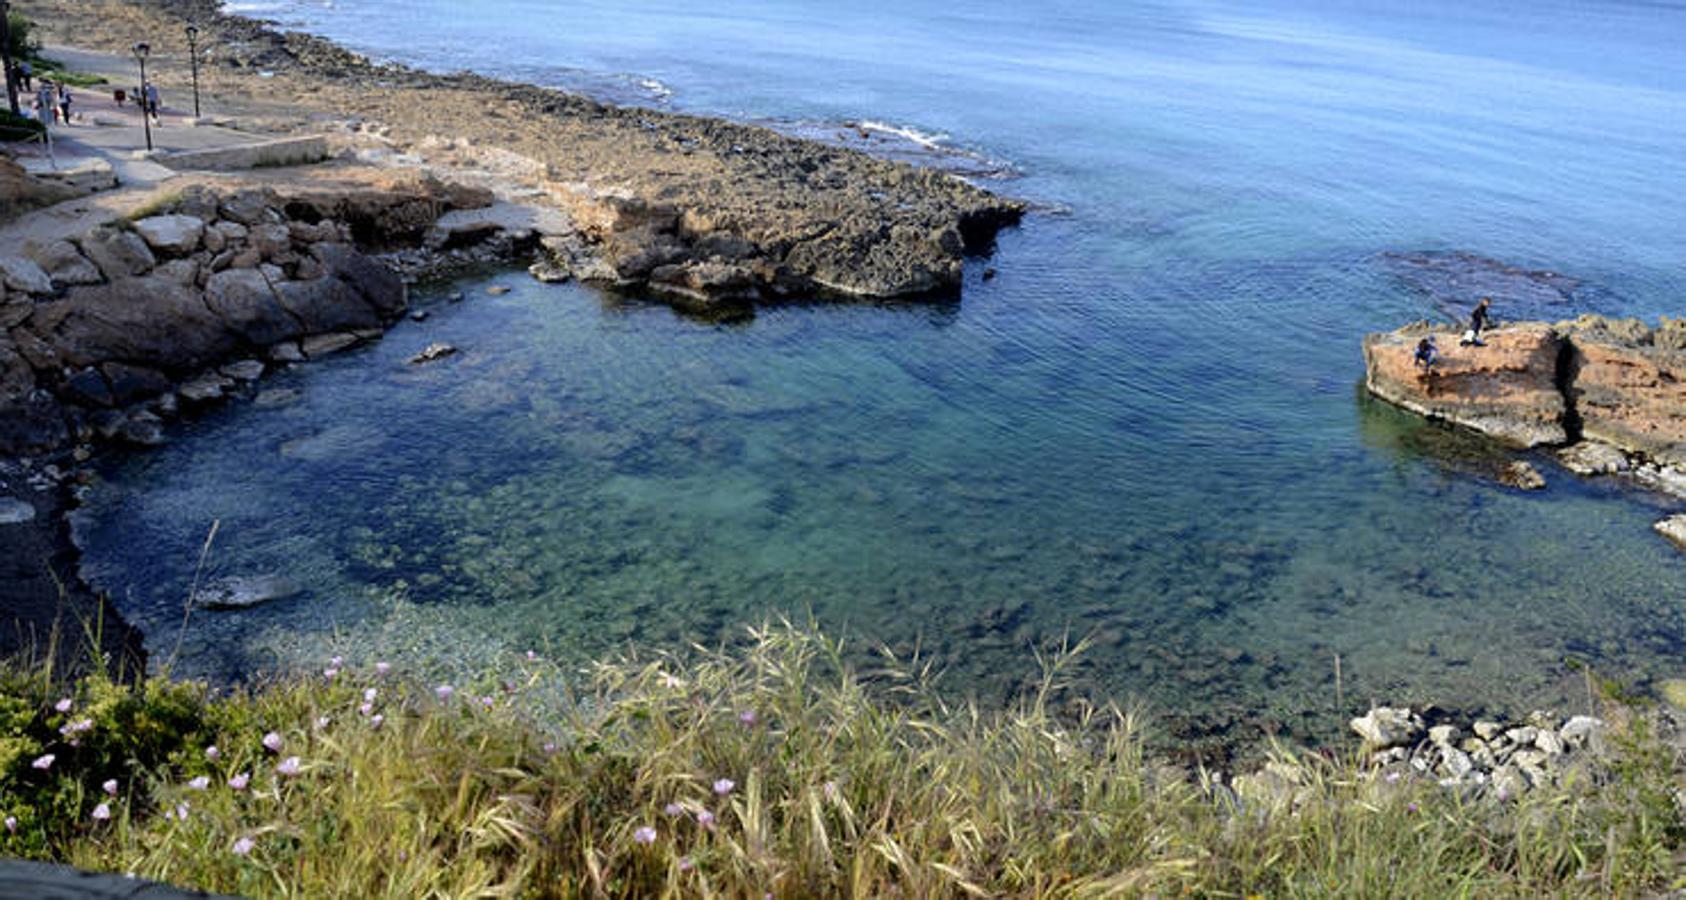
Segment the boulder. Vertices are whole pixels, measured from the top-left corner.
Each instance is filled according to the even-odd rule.
[[[63,287],[101,283],[103,277],[98,268],[78,251],[68,240],[55,240],[31,246],[28,254],[48,275],[54,284]]]
[[[134,231],[156,252],[170,256],[185,256],[198,248],[205,229],[204,221],[194,216],[175,214],[167,214],[148,217],[133,222]]]
[[[458,352],[455,346],[442,342],[435,342],[430,344],[420,352],[410,358],[408,362],[413,365],[426,363],[447,357]]]
[[[343,351],[361,343],[361,339],[352,334],[341,333],[326,334],[309,336],[301,342],[300,347],[303,356],[308,359],[313,359]]]
[[[283,304],[280,292],[256,269],[228,269],[213,274],[205,285],[205,301],[210,310],[219,317],[227,329],[253,345],[265,346],[298,337],[306,331],[305,327]]]
[[[1458,346],[1458,334],[1423,325],[1408,326],[1393,332],[1367,335],[1363,344],[1367,371],[1366,386],[1373,395],[1420,414],[1463,425],[1520,447],[1566,443],[1566,400],[1557,385],[1558,359],[1564,347],[1562,338],[1549,325],[1527,323],[1487,333],[1487,346]],[[1415,347],[1422,336],[1433,334],[1443,355],[1431,369],[1422,369],[1414,360]]]
[[[220,218],[246,226],[260,225],[280,221],[280,216],[271,208],[280,204],[279,198],[272,191],[260,190],[242,190],[221,198],[219,206]]]
[[[0,281],[8,290],[41,296],[53,294],[54,289],[53,284],[47,272],[33,260],[17,256],[0,256]]]
[[[1373,749],[1407,745],[1422,732],[1422,721],[1408,709],[1401,708],[1377,707],[1369,711],[1365,716],[1352,719],[1349,726],[1364,740],[1366,747]]]
[[[1560,451],[1558,457],[1564,467],[1577,474],[1585,476],[1616,474],[1630,470],[1630,461],[1622,451],[1610,445],[1595,441],[1580,441]]]
[[[207,306],[197,290],[164,278],[121,278],[108,284],[71,288],[64,299],[38,304],[27,329],[65,363],[79,368],[118,360],[170,373],[195,372],[226,357],[236,346],[235,338]]]
[[[1504,485],[1524,490],[1539,490],[1546,487],[1546,482],[1542,475],[1528,462],[1519,460],[1508,463],[1500,470],[1499,481]]]
[[[292,235],[287,225],[277,223],[260,225],[251,228],[248,237],[249,245],[258,252],[264,260],[272,260],[292,249]]]
[[[108,384],[114,403],[123,406],[161,395],[171,390],[172,384],[168,378],[154,369],[117,362],[110,362],[99,366]]]
[[[78,242],[84,255],[97,267],[107,280],[116,280],[144,274],[156,265],[156,259],[144,240],[133,232],[102,225],[80,237]]]

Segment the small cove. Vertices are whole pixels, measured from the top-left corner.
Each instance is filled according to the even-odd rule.
[[[183,642],[182,671],[222,678],[347,652],[398,656],[447,671],[535,645],[582,658],[625,644],[715,643],[767,615],[815,616],[823,626],[933,655],[960,688],[997,702],[1035,672],[1033,648],[1068,634],[1095,638],[1078,672],[1101,692],[1147,698],[1190,734],[1331,733],[1337,653],[1346,697],[1508,708],[1576,704],[1585,687],[1566,659],[1636,683],[1678,674],[1686,626],[1686,562],[1648,530],[1659,501],[1543,466],[1551,490],[1520,495],[1478,476],[1482,448],[1357,395],[1359,336],[1444,309],[1389,268],[1387,251],[1462,250],[1573,275],[1593,287],[1602,309],[1649,316],[1679,308],[1680,233],[1682,74],[1677,67],[1596,61],[1612,45],[1645,59],[1651,34],[1682,26],[1676,11],[1636,25],[1619,6],[1584,23],[1570,7],[1546,9],[1527,33],[1471,10],[1425,35],[1426,20],[1301,5],[1266,20],[1218,7],[1174,5],[1132,15],[1087,8],[1030,22],[990,7],[953,22],[918,4],[903,11],[922,53],[843,40],[875,20],[844,15],[834,44],[723,65],[726,25],[704,22],[689,52],[618,44],[584,20],[565,42],[528,53],[575,59],[591,71],[649,73],[690,110],[826,121],[881,114],[1013,163],[1025,176],[1000,189],[1071,209],[1002,235],[989,282],[975,263],[960,301],[901,305],[791,304],[733,326],[689,321],[658,305],[501,273],[417,293],[434,318],[402,325],[377,346],[266,379],[264,402],[231,404],[173,432],[170,446],[107,465],[91,499],[88,570],[160,654],[173,646],[199,548],[212,521],[222,522],[210,573],[286,572],[308,588],[302,596],[241,614],[196,612]],[[810,27],[777,17],[736,41],[776,43]],[[449,340],[464,352],[424,368],[403,363],[430,340]],[[332,15],[295,8],[300,23],[342,40]],[[825,91],[824,59],[849,61],[839,91]],[[382,4],[341,2],[344,16],[380,15]],[[542,14],[517,2],[502,21]],[[660,21],[659,4],[628,14]]]

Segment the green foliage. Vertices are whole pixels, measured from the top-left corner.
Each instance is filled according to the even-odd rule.
[[[8,52],[14,60],[32,57],[39,46],[33,37],[33,23],[20,13],[10,11],[7,15],[8,25]]]
[[[27,116],[16,115],[4,108],[3,98],[0,98],[0,140],[13,141],[32,139],[42,134],[45,127],[38,121]]]
[[[78,748],[66,749],[52,689],[15,675],[0,685],[5,811],[21,822],[0,850],[248,896],[920,896],[1451,896],[1630,895],[1674,889],[1685,853],[1679,754],[1637,723],[1620,734],[1610,764],[1506,801],[1451,791],[1429,780],[1375,778],[1355,762],[1279,752],[1261,775],[1231,785],[1152,763],[1135,716],[1072,697],[1061,681],[1064,656],[1051,661],[1039,691],[999,713],[949,703],[918,664],[892,659],[870,673],[851,672],[840,647],[809,631],[781,625],[760,629],[741,651],[607,661],[577,674],[531,659],[449,694],[373,669],[369,662],[217,696],[157,680],[133,691],[96,679],[76,688],[74,713],[96,721]],[[87,817],[107,776],[123,783],[108,822]],[[62,754],[49,776],[29,768],[41,751]]]

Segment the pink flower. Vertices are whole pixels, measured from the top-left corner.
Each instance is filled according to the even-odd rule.
[[[91,719],[85,718],[75,721],[66,723],[60,727],[59,731],[64,737],[69,737],[92,729],[93,723]]]
[[[756,724],[758,716],[754,710],[744,710],[738,714],[738,720],[741,725],[747,728],[752,727]]]
[[[713,783],[713,789],[716,794],[720,796],[724,796],[732,792],[735,786],[735,782],[728,778],[722,778]]]
[[[336,668],[342,667],[344,663],[343,657],[335,654],[330,661],[330,666]]]
[[[283,776],[295,776],[299,774],[301,770],[301,759],[296,756],[292,756],[285,759],[276,766],[276,771]]]
[[[448,684],[442,684],[435,688],[435,692],[438,699],[443,702],[449,700],[454,693],[455,688]]]
[[[547,754],[555,754],[558,750],[558,746],[553,742],[545,742],[542,747],[543,751]]]
[[[378,692],[376,688],[370,687],[363,692],[363,698],[365,702],[372,703],[378,698]]]
[[[696,817],[697,823],[707,829],[711,829],[715,826],[716,818],[713,813],[705,809],[697,812]]]
[[[116,779],[109,779],[102,783],[102,789],[107,795],[115,797],[118,794],[119,784]]]
[[[657,832],[653,827],[645,826],[641,826],[634,831],[633,838],[639,844],[650,845],[654,843],[657,837]]]
[[[366,717],[370,715],[373,711],[373,707],[372,703],[366,702],[359,706],[359,714]]]
[[[687,872],[694,868],[694,864],[690,857],[681,857],[678,862],[679,871],[683,872]]]
[[[378,675],[385,675],[389,673],[391,669],[391,664],[384,661],[379,661],[375,663],[375,670]]]
[[[385,720],[384,714],[376,713],[370,720],[372,728],[379,729]]]
[[[250,774],[247,772],[242,772],[230,778],[228,782],[229,787],[236,791],[242,791],[247,787],[250,781]]]
[[[284,743],[282,737],[276,732],[272,731],[265,734],[262,740],[263,746],[272,752],[280,752]]]
[[[17,819],[12,816],[7,816],[4,821],[4,824],[9,833],[16,833],[17,827]]]
[[[235,841],[232,846],[231,850],[235,855],[244,857],[250,854],[254,848],[255,844],[251,838],[243,836]]]
[[[526,659],[531,662],[536,661],[539,659],[538,653],[530,649],[526,651]]]
[[[487,709],[493,708],[495,704],[495,699],[491,696],[483,696],[479,698],[481,705]]]
[[[220,757],[220,751],[216,745],[210,745],[205,749],[204,754],[207,760],[214,761],[218,760]]]
[[[178,819],[185,822],[188,817],[190,806],[185,801],[178,804],[175,808],[175,813]]]
[[[208,788],[210,780],[208,776],[201,775],[192,779],[188,782],[188,787],[194,790],[202,791]]]
[[[664,812],[667,816],[676,817],[684,813],[684,807],[675,802],[669,802],[664,808]]]
[[[74,704],[72,698],[63,698],[56,702],[54,709],[61,714],[70,712],[73,708]]]
[[[95,807],[91,814],[92,818],[97,821],[102,821],[109,820],[112,814],[109,805],[103,802]]]
[[[323,675],[325,679],[330,680],[334,679],[338,675],[340,670],[334,667],[328,667],[323,670]]]
[[[56,754],[45,754],[35,759],[32,763],[32,767],[38,770],[49,770],[56,758]]]

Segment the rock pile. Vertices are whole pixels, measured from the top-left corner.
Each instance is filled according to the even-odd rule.
[[[1542,712],[1532,713],[1524,723],[1507,725],[1483,719],[1461,724],[1405,708],[1377,707],[1350,722],[1351,729],[1362,738],[1370,766],[1381,777],[1432,777],[1449,787],[1472,787],[1488,791],[1500,798],[1555,784],[1568,773],[1591,765],[1606,753],[1606,725],[1601,719],[1577,715],[1563,720]]]
[[[0,455],[39,452],[97,437],[148,445],[161,440],[161,422],[185,406],[212,402],[239,384],[260,378],[267,366],[329,353],[377,337],[406,310],[406,286],[399,276],[360,250],[422,238],[444,210],[490,202],[489,194],[470,192],[415,175],[392,175],[354,185],[308,185],[283,195],[267,188],[221,191],[197,184],[154,213],[102,226],[70,239],[28,244],[19,255],[0,256]]]

